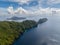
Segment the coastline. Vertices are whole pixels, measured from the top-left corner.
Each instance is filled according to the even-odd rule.
[[[18,39],[21,35],[23,35],[24,32],[27,31],[32,28],[37,26],[37,23],[35,21],[31,20],[26,20],[22,22],[7,21],[0,21],[0,31],[1,35],[0,33],[1,37],[0,35],[1,39],[0,41],[1,43],[0,44],[3,45],[13,45],[14,41]],[[3,41],[3,42],[2,43],[2,41]]]
[[[33,26],[33,27],[26,29],[24,29],[26,30],[22,32],[24,33],[19,33],[22,35],[18,35],[18,36],[14,41],[12,44],[13,45],[14,43],[15,41],[16,43],[16,39],[17,40],[25,33],[23,32],[27,32],[31,29],[37,27],[37,26],[38,25],[36,21],[36,25]]]
[[[19,36],[20,37],[25,33],[23,32],[29,31],[29,30],[38,26],[38,24],[41,24],[39,20],[39,23],[33,20],[26,20],[22,22],[7,21],[0,21],[0,31],[1,35],[0,33],[1,37],[0,35],[1,39],[0,41],[1,43],[0,44],[3,45],[13,45],[13,44],[18,38],[19,40]],[[42,19],[40,20],[45,20],[46,19]],[[45,21],[42,22],[44,23]],[[2,43],[2,41],[3,41],[3,42]]]
[[[34,26],[28,29],[25,29],[25,31],[23,32],[22,35],[19,35],[19,37],[13,42],[16,42],[17,39],[19,39],[24,34],[24,32],[29,31],[29,30],[38,26],[38,24],[41,24],[47,21],[47,18],[40,19],[38,22],[36,22],[37,23],[37,25]],[[43,22],[42,20],[44,20]],[[38,22],[40,22],[38,23]],[[41,21],[42,21],[42,22]],[[14,44],[14,43],[13,43]]]
[[[30,29],[32,29],[36,27],[38,26],[36,26],[34,27],[33,27],[29,29],[26,29],[21,35],[20,34],[18,38],[16,38],[12,44],[12,45],[22,36],[23,36],[24,33],[30,31]]]

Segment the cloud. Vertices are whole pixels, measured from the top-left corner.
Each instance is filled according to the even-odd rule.
[[[44,5],[43,6],[45,5],[43,4],[47,5],[51,6],[55,4],[60,4],[60,0],[0,0],[1,1],[13,2],[17,2],[19,4],[23,4],[21,5],[25,4],[29,5],[30,3],[31,2],[35,1],[39,3],[38,6]],[[34,2],[34,4],[35,4],[35,3]],[[46,4],[46,3],[47,3],[48,4]]]
[[[27,14],[25,15],[29,14],[29,12],[21,7],[20,7],[15,10],[14,11],[13,7],[8,7],[7,11],[8,11],[9,14]]]
[[[42,0],[0,0],[0,1],[9,2],[17,2],[19,4],[30,4],[30,3],[35,1],[39,3],[42,3]],[[35,3],[34,2],[34,4],[35,4]]]
[[[60,15],[60,8],[48,8],[50,7],[46,8],[42,8],[42,7],[37,8],[33,8],[28,10],[21,7],[20,7],[16,9],[15,9],[11,6],[7,8],[0,8],[0,15],[53,15],[51,14],[56,15],[54,14],[59,15]],[[32,9],[33,9],[33,10],[32,11]]]
[[[41,7],[34,12],[39,15],[39,14],[43,14],[41,15],[46,14],[51,14],[52,12],[51,8],[41,8]]]
[[[3,1],[14,2],[16,2],[20,4],[27,4],[31,1],[33,0],[0,0]]]
[[[25,7],[25,8],[27,8],[27,9],[24,9],[24,7],[18,7],[17,9],[14,9],[12,6],[10,6],[8,8],[0,8],[0,11],[1,13],[0,13],[1,15],[9,15],[9,14],[12,15],[13,14],[13,15],[17,15],[18,14],[18,15],[43,15],[43,14],[51,15],[55,13],[55,14],[60,14],[59,12],[60,12],[60,8],[49,8],[48,6],[47,8],[43,8],[41,7],[42,3],[44,3],[45,0],[2,0],[2,1],[16,2],[20,4],[29,4],[31,1],[37,1],[39,4],[35,6],[30,7],[28,6],[28,7]],[[57,4],[60,3],[60,0],[46,0],[48,5],[53,5],[53,4]],[[35,4],[35,3],[34,4]],[[28,9],[28,10],[27,10]]]
[[[48,0],[47,3],[47,4],[52,5],[52,4],[56,4],[60,3],[60,0]]]
[[[14,14],[14,12],[13,7],[10,7],[7,9],[8,13],[13,14]]]
[[[32,11],[34,10],[27,10],[21,7],[20,7],[15,10],[14,11],[13,7],[9,7],[8,10],[9,14],[17,14],[24,15],[22,14],[27,15],[44,15],[42,14],[49,15],[56,14],[60,14],[59,11],[60,13],[60,9],[56,8],[48,8],[50,7],[46,8],[43,8],[41,7],[37,9],[33,8],[36,10]]]
[[[51,8],[47,7],[49,8],[39,8],[36,12],[36,14],[40,15],[38,14],[44,15],[42,14],[49,15],[60,15],[60,9],[58,8]]]
[[[10,0],[8,1],[17,2],[21,4],[27,4],[31,1],[29,0]]]

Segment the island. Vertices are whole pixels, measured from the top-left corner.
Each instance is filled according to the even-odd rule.
[[[47,21],[49,19],[45,18],[41,18],[43,19],[39,19],[38,24],[41,24]]]
[[[37,24],[37,22],[33,20],[26,20],[22,22],[18,22],[10,21],[0,21],[0,45],[12,45],[16,39],[17,40],[25,31],[27,31],[32,28],[37,27],[38,24],[39,23],[40,24],[44,22],[46,22],[47,19],[46,18],[40,19],[38,23]]]
[[[7,18],[7,20],[18,20],[27,19],[24,17],[18,17],[14,16],[10,18]]]

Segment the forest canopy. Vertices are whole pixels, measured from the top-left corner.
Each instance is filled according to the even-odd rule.
[[[25,20],[27,21],[20,22],[8,21],[0,21],[0,45],[12,45],[12,44],[14,41],[15,40],[21,35],[24,34],[22,33],[29,29],[38,25],[37,24],[35,21],[31,20]]]

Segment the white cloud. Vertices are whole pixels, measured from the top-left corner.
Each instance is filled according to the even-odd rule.
[[[20,7],[15,10],[14,11],[13,7],[9,7],[7,10],[9,14],[27,14],[25,15],[29,14],[29,12],[21,7]]]
[[[14,2],[18,2],[20,4],[27,4],[31,1],[33,0],[1,0],[4,1]]]
[[[13,14],[14,14],[14,12],[13,7],[10,7],[7,9],[8,13]]]
[[[12,2],[16,2],[20,4],[28,4],[33,1],[38,1],[36,2],[42,3],[43,0],[0,0],[3,1],[7,1]]]
[[[47,4],[52,5],[52,4],[56,4],[60,3],[60,0],[48,0],[47,3]]]
[[[29,7],[29,10],[27,10],[21,7],[17,8],[15,11],[14,8],[10,6],[10,7],[7,8],[7,9],[4,8],[3,9],[0,8],[1,9],[0,11],[1,12],[0,14],[2,14],[2,15],[5,14],[5,15],[11,14],[11,15],[13,14],[14,16],[15,14],[24,14],[24,15],[30,15],[31,14],[31,15],[40,15],[40,14],[43,15],[43,14],[50,14],[51,15],[53,13],[53,14],[55,13],[55,14],[60,14],[59,12],[60,12],[60,9],[57,8],[50,8],[48,7],[48,8],[42,8],[41,5],[44,0],[36,0],[36,1],[38,1],[39,4],[36,6]],[[29,2],[34,0],[3,0],[3,1],[17,2],[21,4],[29,4]],[[52,5],[52,4],[57,4],[60,3],[60,0],[47,0],[47,4]],[[35,1],[35,0],[34,1]],[[6,10],[6,11],[5,11]]]
[[[8,1],[17,2],[21,4],[25,4],[26,3],[27,5],[29,1],[32,1],[30,0],[10,0]]]
[[[8,10],[9,13],[12,14],[19,14],[30,15],[30,14],[33,15],[40,15],[41,13],[41,15],[45,14],[49,15],[50,14],[51,15],[55,13],[56,14],[60,14],[59,11],[60,13],[60,9],[56,8],[48,8],[50,7],[46,8],[41,8],[41,7],[37,9],[33,8],[36,9],[34,11],[30,10],[27,10],[21,7],[20,7],[15,10],[14,11],[13,7],[9,7]]]
[[[27,10],[21,7],[20,7],[15,10],[14,9],[13,7],[10,7],[6,8],[0,8],[0,15],[44,15],[42,14],[50,15],[54,14],[55,16],[55,14],[60,15],[60,9],[58,8],[48,8],[50,7],[46,8],[41,8],[43,7],[37,8],[39,9],[34,8],[35,10],[34,11],[30,9],[31,10]]]
[[[34,12],[39,15],[40,14],[52,14],[52,12],[51,8],[42,8],[40,7],[39,9]]]
[[[42,3],[46,0],[2,0],[0,1],[5,1],[14,2],[18,2],[20,4],[29,4],[29,2],[34,1],[36,1],[40,4],[38,5],[42,5]],[[47,4],[52,5],[52,4],[56,4],[60,3],[60,0],[47,0]]]
[[[47,7],[49,8],[39,8],[36,12],[36,14],[40,15],[38,14],[44,15],[42,14],[49,15],[60,15],[60,9],[56,8],[51,8]]]

